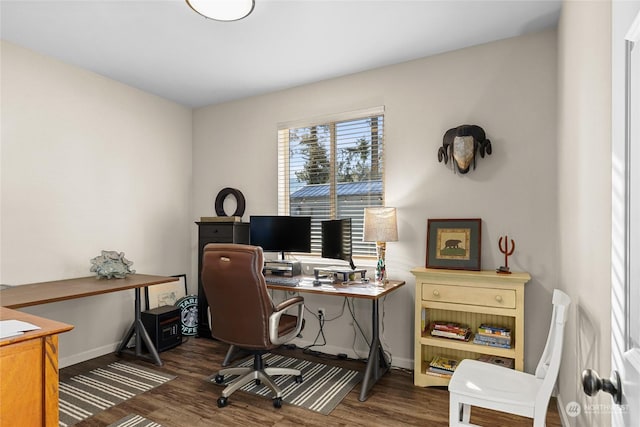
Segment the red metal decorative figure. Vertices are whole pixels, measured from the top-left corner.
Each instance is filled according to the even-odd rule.
[[[511,248],[509,248],[508,236],[506,234],[504,237],[504,247],[503,244],[503,237],[499,238],[499,251],[505,255],[505,261],[504,266],[499,267],[496,271],[502,274],[511,274],[508,265],[508,256],[512,255],[515,249],[515,243],[513,239],[511,239]]]

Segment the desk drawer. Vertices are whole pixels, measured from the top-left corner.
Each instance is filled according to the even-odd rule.
[[[489,288],[468,286],[453,286],[427,283],[423,283],[422,288],[422,300],[461,304],[507,308],[515,308],[516,304],[516,295],[515,290],[510,290]]]
[[[206,226],[200,228],[200,239],[207,242],[212,243],[231,243],[233,240],[233,226],[230,224],[218,225],[217,223],[216,225]]]

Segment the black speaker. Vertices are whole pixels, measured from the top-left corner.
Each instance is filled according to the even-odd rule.
[[[177,346],[182,343],[181,314],[180,308],[173,306],[161,306],[141,313],[141,320],[151,339],[154,344],[157,351],[161,352]]]

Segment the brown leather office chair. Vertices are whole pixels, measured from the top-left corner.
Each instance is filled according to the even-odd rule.
[[[204,247],[202,266],[202,285],[210,307],[212,337],[243,350],[254,353],[254,368],[225,368],[220,370],[215,378],[216,383],[223,384],[225,375],[241,375],[226,387],[217,401],[219,408],[228,405],[228,397],[235,391],[250,382],[263,383],[274,392],[273,404],[277,408],[282,406],[282,391],[270,377],[274,375],[296,375],[296,382],[302,382],[302,374],[298,369],[266,367],[262,358],[263,354],[295,338],[301,331],[303,323],[304,299],[298,295],[275,306],[270,297],[262,271],[263,267],[263,253],[261,247],[238,244],[209,244]],[[297,308],[297,316],[285,314],[286,309]]]

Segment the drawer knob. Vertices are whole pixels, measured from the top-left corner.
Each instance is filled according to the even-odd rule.
[[[436,289],[437,290],[433,290],[433,295],[437,297],[438,296],[440,295],[439,291]]]
[[[503,299],[501,295],[496,295],[495,300],[498,302],[502,302]]]

